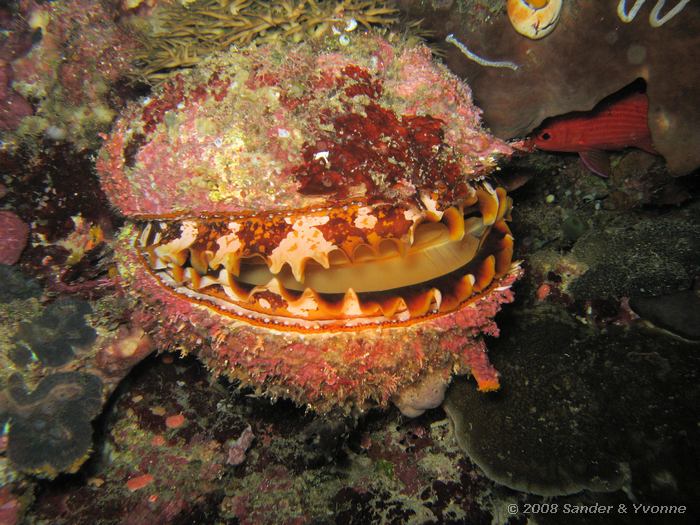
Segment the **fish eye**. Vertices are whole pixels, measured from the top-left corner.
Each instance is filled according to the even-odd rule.
[[[541,139],[544,140],[550,140],[551,138],[551,134],[548,132],[543,132],[540,136]]]

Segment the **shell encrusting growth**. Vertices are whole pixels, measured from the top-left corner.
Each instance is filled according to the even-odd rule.
[[[480,333],[498,333],[492,319],[502,303],[513,300],[509,288],[520,270],[511,263],[513,240],[507,225],[511,201],[502,188],[493,188],[482,179],[495,165],[496,156],[510,153],[509,146],[483,132],[467,86],[431,60],[430,50],[368,35],[356,35],[349,46],[331,40],[323,46],[276,44],[219,55],[165,85],[157,95],[127,109],[105,144],[98,163],[104,190],[130,221],[121,234],[117,253],[126,290],[139,306],[138,320],[172,348],[197,352],[210,368],[271,395],[288,397],[319,410],[385,403],[393,396],[430,373],[473,373],[484,390],[498,387],[498,375],[488,362]]]
[[[555,28],[559,20],[561,11],[563,4],[563,0],[508,0],[507,5],[507,12],[512,25],[516,31],[522,35],[535,40],[543,38],[551,33]]]

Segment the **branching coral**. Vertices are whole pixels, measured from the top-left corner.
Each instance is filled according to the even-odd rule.
[[[157,81],[167,77],[170,71],[196,65],[206,55],[213,51],[225,49],[232,45],[244,46],[252,42],[265,43],[281,40],[295,42],[337,34],[341,40],[344,34],[358,27],[387,26],[395,21],[396,10],[377,0],[345,0],[337,2],[306,0],[286,0],[279,2],[266,2],[251,0],[195,0],[191,2],[165,4],[155,12],[152,27],[144,32],[143,43],[145,50],[138,57],[142,64],[141,73],[148,80]]]

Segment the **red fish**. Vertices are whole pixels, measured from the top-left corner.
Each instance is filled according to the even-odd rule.
[[[634,93],[624,98],[610,102],[604,102],[589,112],[575,112],[546,120],[530,142],[540,150],[578,153],[586,166],[595,174],[605,177],[610,175],[610,166],[606,151],[635,147],[653,154],[658,154],[653,146],[648,124],[648,99],[644,93]]]

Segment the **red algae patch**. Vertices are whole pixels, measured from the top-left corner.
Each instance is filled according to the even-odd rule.
[[[538,301],[544,301],[551,293],[551,285],[547,284],[548,283],[544,283],[540,285],[536,291],[536,297]]]
[[[185,423],[185,417],[182,413],[173,415],[167,417],[165,421],[166,427],[173,429],[181,427]]]
[[[132,492],[139,490],[145,487],[154,481],[153,475],[148,474],[143,475],[139,476],[129,479],[126,483],[127,488]]]
[[[29,227],[13,212],[4,210],[0,212],[0,231],[3,231],[0,235],[0,264],[13,265],[19,260],[21,254],[27,243],[29,232]]]

